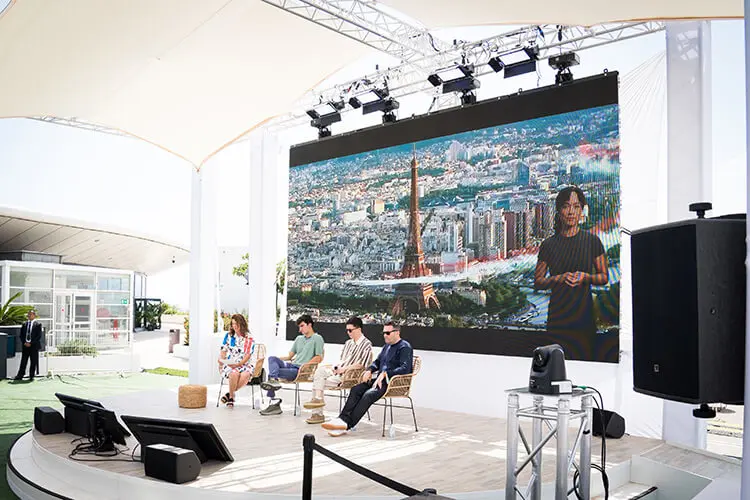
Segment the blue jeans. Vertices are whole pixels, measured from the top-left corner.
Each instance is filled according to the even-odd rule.
[[[296,377],[299,370],[299,366],[290,362],[283,361],[273,355],[268,358],[269,371],[268,375],[270,379],[275,379],[294,380]],[[275,391],[268,391],[268,397],[272,399],[275,395]]]

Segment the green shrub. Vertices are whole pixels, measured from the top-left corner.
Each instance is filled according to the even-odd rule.
[[[81,339],[76,339],[74,340],[69,340],[57,345],[56,352],[52,352],[47,355],[55,356],[98,356],[98,351],[95,345],[91,345],[88,341]]]

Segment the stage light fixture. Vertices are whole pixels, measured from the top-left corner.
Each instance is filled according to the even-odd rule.
[[[488,61],[488,64],[494,72],[498,73],[504,69],[505,65],[499,56],[495,56]]]
[[[550,67],[556,69],[557,73],[555,77],[555,85],[561,85],[573,81],[573,75],[570,69],[570,67],[580,64],[579,56],[573,52],[569,52],[550,57],[549,62]]]
[[[428,80],[433,86],[438,87],[443,84],[443,81],[441,77],[436,73],[437,74],[432,74],[428,76]]]
[[[391,123],[396,121],[396,116],[394,111],[400,107],[400,103],[391,97],[387,97],[387,98],[365,104],[363,104],[363,114],[367,114],[379,111],[383,113],[383,123]]]
[[[396,121],[396,116],[394,111],[400,107],[399,102],[390,96],[387,88],[374,88],[350,98],[349,103],[354,109],[362,108],[363,114],[368,114],[379,111],[384,113],[383,118],[383,123],[391,123]]]
[[[539,49],[535,44],[500,56],[501,60],[504,64],[504,77],[508,78],[536,71],[537,67],[537,62],[539,54]]]
[[[442,93],[445,94],[456,92],[462,92],[462,104],[472,104],[476,102],[476,97],[473,91],[481,86],[480,82],[474,75],[474,66],[469,64],[462,64],[457,66],[440,70],[433,74],[429,75],[428,80],[435,87],[442,85]]]
[[[330,125],[341,121],[341,117],[340,110],[343,109],[343,101],[330,102],[318,104],[313,109],[306,111],[306,112],[311,119],[310,125],[318,130],[318,137],[323,138],[331,136]]]

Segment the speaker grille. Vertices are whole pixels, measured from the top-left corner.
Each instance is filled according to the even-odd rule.
[[[636,391],[680,401],[693,402],[699,397],[698,348],[698,316],[696,240],[696,225],[691,222],[681,226],[655,228],[633,233],[631,241],[632,255],[633,331],[633,355],[634,387]]]

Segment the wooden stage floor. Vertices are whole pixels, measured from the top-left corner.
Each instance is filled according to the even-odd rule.
[[[506,435],[504,419],[416,408],[419,432],[414,432],[410,410],[395,408],[396,438],[381,437],[383,407],[374,407],[371,411],[372,421],[363,420],[355,431],[338,438],[331,437],[319,426],[305,423],[309,411],[293,417],[291,404],[283,404],[284,414],[263,417],[251,409],[250,390],[241,391],[234,409],[215,407],[217,387],[212,385],[209,389],[208,408],[191,410],[178,408],[176,391],[152,391],[98,399],[119,416],[125,414],[213,423],[236,460],[232,463],[207,462],[197,480],[188,484],[193,487],[225,491],[300,494],[303,458],[302,439],[305,433],[314,434],[318,443],[352,461],[417,489],[434,488],[443,494],[504,489],[505,476]],[[314,459],[314,477],[313,490],[316,495],[354,496],[390,495],[394,492],[352,472],[317,453]],[[627,461],[633,456],[648,452],[661,444],[658,440],[626,436],[621,439],[607,441],[608,467]],[[35,438],[44,448],[66,458],[72,447],[70,434],[44,435],[36,433]],[[114,462],[90,462],[86,466],[144,478],[142,463]],[[546,445],[543,454],[543,482],[554,482],[555,439]],[[599,463],[600,438],[593,438],[592,443],[593,462]],[[336,416],[338,398],[328,397],[330,416]],[[293,392],[286,390],[281,393],[285,403],[293,401]],[[130,451],[136,445],[134,438],[127,438]],[[520,479],[524,485],[529,476],[526,472]],[[303,402],[310,395],[304,391],[301,395]],[[571,444],[575,436],[571,428]]]

